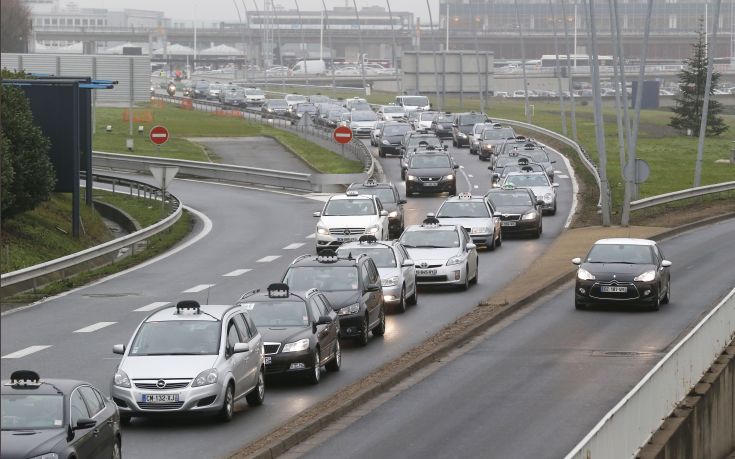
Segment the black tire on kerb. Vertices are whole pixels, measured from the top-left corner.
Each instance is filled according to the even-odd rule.
[[[417,286],[414,281],[414,292],[412,296],[408,298],[408,304],[412,305],[416,305],[417,304],[418,290],[418,286]]]
[[[664,304],[669,304],[670,302],[670,277],[669,280],[667,282],[666,294],[662,300],[661,303]]]
[[[465,291],[469,289],[469,265],[466,265],[465,272],[466,272],[465,279],[464,283],[459,286],[460,290],[461,290]]]
[[[366,346],[368,342],[369,338],[369,322],[366,316],[363,320],[362,328],[360,336],[356,338],[356,341],[359,346]]]
[[[384,305],[381,309],[380,314],[379,323],[372,331],[373,336],[380,337],[382,337],[385,333],[386,326],[385,325],[385,312]]]

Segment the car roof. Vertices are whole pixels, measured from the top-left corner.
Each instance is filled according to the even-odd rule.
[[[364,189],[377,188],[389,188],[394,189],[395,185],[391,182],[373,182],[372,184],[356,182],[349,185],[348,190],[358,188]]]
[[[619,245],[623,244],[626,245],[630,245],[651,246],[656,245],[656,242],[652,240],[635,238],[605,238],[607,239],[602,239],[595,242],[595,245]]]
[[[340,246],[337,250],[350,249],[370,248],[385,249],[394,249],[399,242],[396,240],[392,240],[388,241],[362,242],[357,241],[345,243]]]
[[[483,196],[472,195],[468,193],[460,193],[459,195],[453,196],[448,197],[444,202],[456,202],[477,201],[485,201]]]
[[[197,314],[193,312],[186,312],[181,314],[177,314],[177,307],[174,305],[167,307],[155,312],[146,318],[144,322],[152,322],[175,321],[185,320],[200,321],[210,321],[221,320],[228,311],[236,306],[231,304],[229,305],[199,305],[200,309],[203,313]]]

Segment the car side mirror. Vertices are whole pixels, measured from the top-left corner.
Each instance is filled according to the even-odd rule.
[[[577,257],[571,260],[572,263],[576,265],[580,265],[581,263],[581,258]]]
[[[552,187],[554,188],[558,188],[560,186],[559,183],[554,182],[553,184],[552,182]]]
[[[321,217],[321,212],[314,212],[313,215],[313,217],[317,218]]]
[[[248,343],[237,342],[239,343],[235,343],[232,349],[232,353],[240,353],[249,352],[250,350]]]
[[[401,266],[404,267],[408,267],[415,266],[415,262],[411,259],[405,259],[402,264]]]
[[[398,202],[399,206],[401,204],[406,204],[407,202],[407,200],[403,199],[399,200]]]
[[[384,210],[381,210],[380,212],[380,216],[383,217],[385,217],[389,215],[388,211]]]
[[[667,260],[663,260],[661,264],[662,267],[667,268],[671,266],[672,266],[673,263],[671,261]]]
[[[454,164],[453,167],[453,169],[459,169],[459,165],[458,164]]]
[[[314,322],[315,325],[323,325],[332,323],[333,319],[328,316],[320,316],[317,321]]]
[[[123,355],[125,351],[125,345],[123,344],[116,344],[114,345],[113,346],[113,353]]]
[[[543,199],[537,199],[537,205],[544,205],[544,203]]]
[[[477,247],[475,243],[469,242],[471,243],[467,243],[466,246],[467,250],[475,250]]]
[[[97,425],[97,421],[89,418],[80,418],[75,425],[72,430],[88,429],[93,427]]]

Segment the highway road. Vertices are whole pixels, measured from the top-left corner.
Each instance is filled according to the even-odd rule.
[[[735,219],[694,230],[663,242],[661,246],[666,258],[672,260],[672,301],[658,312],[641,312],[617,307],[577,312],[572,305],[573,282],[568,283],[489,330],[479,343],[414,386],[404,391],[306,454],[306,458],[342,457],[461,458],[477,457],[492,458],[560,458],[570,451],[675,343],[735,286],[735,271],[732,267],[735,253],[732,237],[735,232]]]
[[[309,197],[230,186],[175,180],[169,190],[204,217],[193,233],[200,235],[188,247],[169,256],[96,284],[79,289],[29,308],[2,317],[1,330],[2,377],[7,378],[12,371],[21,368],[38,370],[42,376],[85,379],[106,391],[119,358],[111,352],[112,344],[127,343],[134,329],[150,309],[158,305],[190,298],[212,303],[233,303],[243,291],[278,281],[290,261],[301,253],[313,252],[314,211],[321,210],[323,197]],[[388,361],[398,356],[473,307],[525,269],[561,230],[570,210],[572,188],[564,162],[558,161],[558,179],[561,183],[558,214],[544,219],[544,233],[541,239],[507,240],[498,251],[481,253],[479,283],[466,292],[440,290],[420,291],[418,305],[402,315],[388,315],[385,338],[373,338],[366,348],[345,347],[342,372],[326,375],[318,387],[301,384],[269,384],[264,406],[253,409],[239,403],[234,421],[226,425],[202,418],[172,419],[134,419],[132,425],[124,427],[122,448],[126,457],[140,458],[161,457],[193,458],[222,457],[273,429],[294,415],[328,397],[340,388],[356,381]],[[450,149],[462,169],[458,190],[484,193],[489,182],[487,164],[468,154],[467,149]],[[447,195],[408,198],[406,224],[421,222],[427,212],[436,210]],[[387,174],[394,182],[399,179],[398,158],[383,159]]]

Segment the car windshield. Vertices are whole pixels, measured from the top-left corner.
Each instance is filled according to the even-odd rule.
[[[277,302],[264,302],[246,303],[242,306],[249,311],[250,316],[255,323],[257,327],[273,327],[292,326],[301,327],[309,325],[309,318],[305,303],[301,301],[281,301]]]
[[[512,136],[514,132],[508,128],[490,128],[492,129],[487,129],[482,132],[482,140],[502,140]]]
[[[286,97],[285,95],[285,100],[289,102],[306,102],[307,100],[305,96],[299,95],[287,95]]]
[[[268,106],[273,107],[287,107],[288,105],[286,101],[284,100],[272,100],[268,101]]]
[[[259,90],[251,89],[247,89],[243,91],[248,95],[259,96],[264,96],[264,92],[263,92]]]
[[[489,212],[486,206],[483,202],[473,201],[468,202],[456,201],[448,201],[443,204],[436,216],[439,218],[489,218],[490,216]]]
[[[206,89],[210,87],[210,84],[207,82],[201,81],[203,82],[197,82],[195,88],[198,89]]]
[[[493,193],[489,194],[489,199],[495,207],[504,206],[532,206],[533,204],[530,195],[526,192],[505,192]]]
[[[307,290],[315,287],[321,291],[342,291],[355,290],[359,287],[357,267],[351,266],[299,266],[289,268],[283,281],[290,286],[290,290]]]
[[[408,125],[394,125],[390,126],[385,126],[383,130],[383,136],[395,136],[402,135],[411,130],[411,127]]]
[[[509,164],[516,165],[518,164],[518,158],[516,157],[504,156],[500,156],[497,160],[495,165],[496,169],[498,167],[503,167],[509,165]]]
[[[129,356],[172,355],[218,355],[220,340],[220,321],[194,320],[173,320],[171,321],[158,321],[146,322],[142,324],[131,346]]]
[[[385,113],[399,113],[403,112],[403,108],[398,106],[386,106],[382,108],[382,112]]]
[[[451,167],[450,159],[445,155],[416,155],[412,157],[410,167],[416,169],[441,168],[447,169]]]
[[[454,121],[455,117],[452,115],[439,115],[441,116],[437,116],[435,120],[439,123],[451,123]]]
[[[316,106],[312,104],[306,104],[302,103],[297,105],[296,110],[299,113],[305,112],[314,113],[316,112]]]
[[[347,113],[343,110],[332,110],[328,112],[328,116],[327,117],[331,119],[339,119],[343,113]]]
[[[349,216],[372,215],[377,215],[373,201],[370,199],[364,198],[366,199],[333,199],[328,202],[323,213],[324,216]]]
[[[506,165],[502,172],[503,176],[513,172],[544,172],[543,167],[538,164],[533,163],[526,165]]]
[[[414,137],[412,136],[409,140],[408,146],[411,147],[417,146],[422,144],[438,146],[441,145],[441,140],[437,137],[432,136],[426,137]]]
[[[490,126],[486,124],[476,124],[473,129],[473,133],[476,134],[481,133],[486,129],[490,128]]]
[[[224,85],[218,84],[211,84],[210,86],[210,90],[222,90],[223,86]]]
[[[477,123],[481,123],[485,122],[487,118],[484,114],[471,114],[469,115],[463,115],[459,116],[458,120],[458,124],[465,126],[469,125],[473,125]]]
[[[420,121],[432,121],[437,118],[438,114],[437,113],[423,112],[425,113],[420,113],[419,116]]]
[[[377,268],[392,268],[398,266],[392,249],[386,246],[370,247],[365,247],[361,246],[359,247],[340,247],[337,251],[338,256],[346,256],[350,254],[354,257],[358,256],[360,254],[365,254],[372,258]]]
[[[416,96],[418,97],[404,97],[403,100],[403,104],[409,106],[419,106],[421,107],[429,105],[429,103],[428,98],[422,96],[420,97]]]
[[[382,204],[391,203],[395,203],[395,196],[393,190],[390,188],[384,188],[364,187],[362,188],[350,188],[350,190],[354,190],[358,192],[363,195],[373,195],[378,197]]]
[[[615,263],[638,264],[654,264],[653,257],[650,247],[646,245],[624,244],[596,244],[591,249],[585,261],[589,263]]]
[[[522,154],[525,156],[529,157],[532,162],[540,163],[545,162],[549,162],[549,159],[547,154],[543,151],[524,151]]]
[[[518,187],[549,187],[548,177],[544,174],[534,174],[532,175],[510,175],[505,179],[505,184],[512,184]]]
[[[400,240],[406,248],[446,248],[459,247],[459,237],[456,230],[452,229],[438,229],[426,231],[407,231],[403,233]]]
[[[63,426],[64,413],[63,404],[64,399],[62,395],[51,394],[47,395],[35,394],[3,394],[0,406],[2,416],[1,427],[3,431],[14,430],[58,429]]]
[[[370,111],[354,111],[351,115],[351,121],[377,121],[377,116],[374,112]]]

